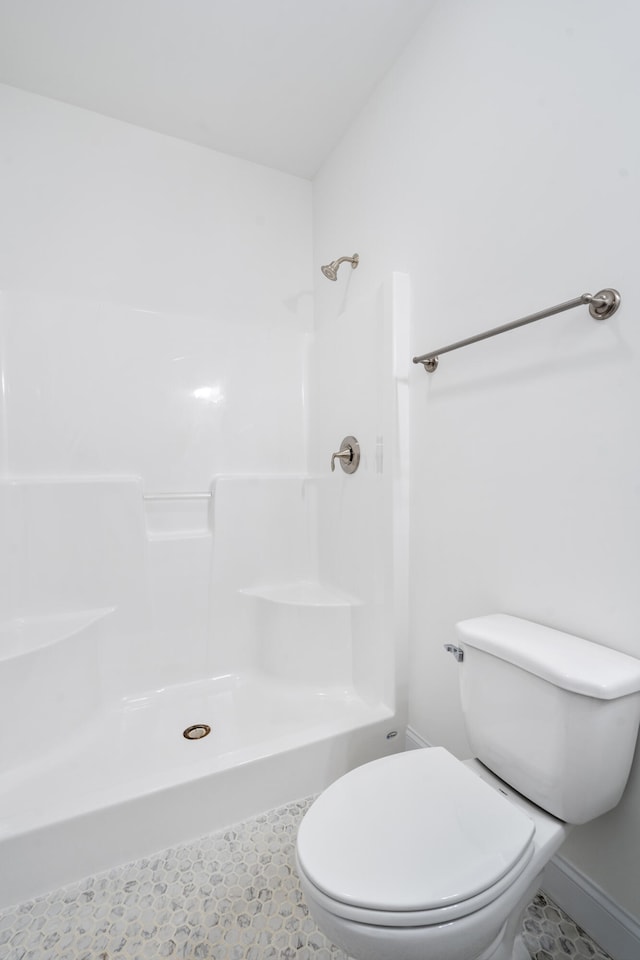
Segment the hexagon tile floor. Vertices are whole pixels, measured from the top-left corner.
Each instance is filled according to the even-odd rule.
[[[297,825],[312,800],[292,803],[208,837],[104,873],[0,913],[0,959],[9,960],[208,960],[348,960],[344,952],[333,946],[318,931],[304,904],[292,860]],[[524,923],[524,938],[533,960],[610,960],[593,942],[542,893],[530,905]]]

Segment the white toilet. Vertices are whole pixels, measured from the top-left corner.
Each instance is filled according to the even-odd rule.
[[[386,757],[355,769],[335,782],[317,799],[301,823],[297,843],[297,865],[305,899],[316,922],[328,938],[358,960],[524,960],[530,957],[519,935],[523,912],[537,888],[544,868],[573,825],[591,820],[618,804],[628,778],[640,721],[640,661],[609,648],[507,615],[491,615],[457,624],[460,647],[446,647],[459,657],[461,697],[469,740],[477,759],[461,762],[442,748],[417,750]]]

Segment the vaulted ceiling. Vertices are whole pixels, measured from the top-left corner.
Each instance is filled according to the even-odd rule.
[[[0,0],[0,82],[21,88],[310,179],[426,15],[434,0]]]

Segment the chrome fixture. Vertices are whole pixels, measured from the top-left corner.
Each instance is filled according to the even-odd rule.
[[[335,472],[335,460],[339,459],[343,471],[349,474],[354,473],[358,468],[360,461],[360,449],[359,444],[355,437],[351,436],[346,436],[342,442],[339,451],[331,455],[331,470]]]
[[[445,650],[453,655],[458,662],[462,662],[464,658],[464,653],[463,649],[454,645],[450,644],[445,644],[444,647]]]
[[[621,299],[619,292],[612,288],[606,288],[593,295],[586,293],[576,298],[503,325],[496,327],[477,335],[466,338],[425,354],[413,358],[413,364],[422,363],[426,372],[432,373],[437,369],[440,355],[497,335],[550,316],[569,310],[581,305],[589,305],[589,310],[591,317],[597,320],[607,319],[615,313],[620,305]]]
[[[333,281],[337,281],[337,273],[340,266],[343,262],[347,262],[351,263],[352,269],[356,269],[359,263],[359,256],[356,252],[352,257],[341,257],[326,265],[321,266],[321,271],[326,278]]]

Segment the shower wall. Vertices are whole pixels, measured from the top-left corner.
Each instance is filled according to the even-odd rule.
[[[336,283],[320,279],[316,289],[316,318],[308,369],[309,460],[311,473],[324,478],[318,500],[319,518],[317,540],[319,580],[331,582],[360,601],[354,609],[354,680],[359,691],[369,698],[395,705],[401,723],[406,722],[406,692],[404,688],[406,645],[409,450],[408,445],[408,369],[410,286],[408,276],[383,269],[377,276],[367,278],[368,265],[357,267],[361,272],[343,271]],[[329,472],[330,457],[346,435],[354,435],[360,444],[361,461],[357,471],[349,476],[336,464],[335,474]],[[330,246],[317,251],[316,262],[327,262]]]
[[[146,490],[205,490],[214,475],[227,472],[299,472],[305,464],[302,395],[302,355],[311,316],[310,184],[306,181],[5,86],[0,88],[3,145],[0,157],[2,339],[4,471],[18,477],[101,473],[142,476]]]
[[[0,160],[0,363],[2,372],[0,474],[0,660],[48,644],[80,622],[108,634],[98,658],[101,695],[110,700],[214,675],[255,670],[271,680],[322,691],[356,691],[368,705],[395,707],[399,621],[406,599],[394,592],[407,550],[394,540],[394,506],[400,467],[398,401],[407,377],[393,368],[395,338],[407,335],[406,278],[381,273],[374,290],[362,298],[355,270],[329,284],[311,264],[311,183],[6,86],[0,88],[0,122],[6,134]],[[330,455],[349,432],[362,443],[362,465],[353,477],[329,470]],[[314,322],[313,281],[323,285]]]
[[[207,642],[212,548],[211,514],[208,500],[143,500],[143,494],[209,491],[217,475],[300,475],[306,467],[303,379],[312,312],[310,184],[306,181],[5,86],[0,88],[0,123],[4,132],[0,154],[0,482],[0,621],[112,606],[119,608],[118,639],[112,652],[115,689],[137,689],[184,681],[201,672]]]

